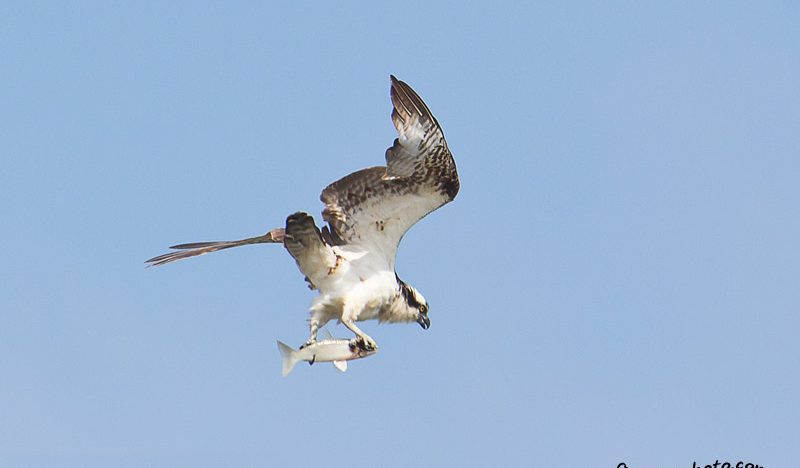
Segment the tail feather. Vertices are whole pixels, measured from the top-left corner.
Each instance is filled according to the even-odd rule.
[[[283,243],[285,232],[283,228],[275,228],[263,235],[234,241],[224,241],[202,242],[182,244],[171,246],[172,249],[178,249],[181,251],[168,253],[154,257],[145,261],[150,266],[158,266],[178,260],[192,257],[233,247],[252,244],[267,243]]]
[[[296,364],[300,360],[297,356],[297,352],[289,346],[284,343],[280,341],[277,341],[278,348],[281,354],[282,358],[282,374],[285,378],[292,370]]]

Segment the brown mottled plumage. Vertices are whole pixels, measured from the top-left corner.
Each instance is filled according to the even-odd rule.
[[[390,261],[394,265],[394,254],[403,234],[421,218],[455,198],[460,186],[456,166],[438,123],[420,97],[406,84],[392,76],[391,94],[393,105],[392,120],[399,134],[385,154],[387,166],[372,167],[355,172],[331,184],[322,191],[321,200],[326,205],[322,218],[329,223],[329,238],[334,245],[359,244],[374,247],[378,246],[392,257]],[[374,236],[369,227],[375,223],[382,227],[383,236]]]

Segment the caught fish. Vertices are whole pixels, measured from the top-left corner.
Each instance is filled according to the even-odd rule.
[[[378,349],[365,349],[354,340],[340,339],[327,339],[322,341],[318,341],[312,344],[297,350],[292,348],[281,341],[277,341],[278,348],[282,356],[282,372],[283,376],[288,375],[299,361],[305,361],[311,364],[318,362],[332,362],[335,367],[344,373],[347,368],[347,361],[366,357],[376,353]]]

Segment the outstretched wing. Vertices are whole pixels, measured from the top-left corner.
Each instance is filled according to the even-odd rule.
[[[423,101],[408,85],[391,76],[392,120],[399,136],[386,152],[386,166],[364,169],[351,174],[331,184],[322,192],[321,199],[326,206],[322,216],[330,225],[323,229],[322,236],[330,243],[356,245],[385,257],[389,265],[393,267],[398,244],[407,230],[423,217],[455,198],[460,186],[455,163],[447,145],[441,128]]]
[[[264,243],[283,243],[285,233],[283,228],[275,228],[263,235],[234,241],[219,241],[190,243],[171,246],[170,249],[179,249],[175,252],[171,252],[157,256],[145,261],[150,266],[157,266],[175,261],[225,249],[244,245]]]

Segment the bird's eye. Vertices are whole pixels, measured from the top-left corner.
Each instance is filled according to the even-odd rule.
[[[424,304],[420,305],[420,312],[423,314],[427,314],[428,312],[428,306]]]

